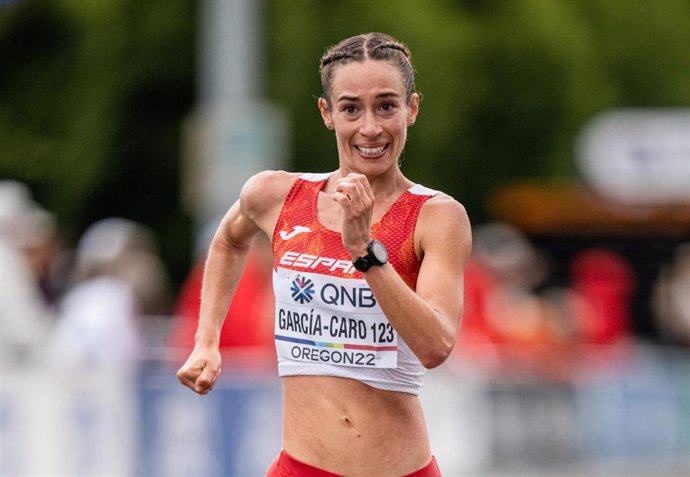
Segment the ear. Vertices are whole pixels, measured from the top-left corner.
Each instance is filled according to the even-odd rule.
[[[324,98],[320,97],[317,102],[318,106],[320,112],[325,125],[330,130],[334,130],[334,125],[332,117],[332,112],[327,102]]]
[[[408,104],[408,110],[407,125],[410,126],[414,125],[416,118],[418,114],[419,110],[420,99],[418,93],[413,93]]]

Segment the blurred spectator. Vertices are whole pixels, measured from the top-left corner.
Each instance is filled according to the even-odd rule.
[[[572,288],[584,302],[585,306],[581,306],[572,316],[576,326],[580,341],[587,344],[613,344],[630,336],[631,300],[635,285],[634,273],[629,264],[620,256],[612,251],[596,248],[591,248],[578,253],[571,262],[571,274]]]
[[[612,252],[597,249],[585,250],[575,257],[571,269],[571,286],[558,287],[548,284],[548,265],[542,255],[521,231],[510,225],[502,223],[490,223],[475,228],[473,251],[465,276],[465,308],[457,349],[458,355],[478,358],[483,365],[498,366],[501,371],[522,370],[541,373],[557,379],[571,379],[578,363],[579,350],[575,347],[584,344],[612,344],[629,335],[630,300],[634,282],[632,271],[624,260]]]
[[[220,341],[221,352],[226,352],[239,350],[252,353],[252,357],[259,359],[273,359],[275,354],[274,341],[274,299],[271,285],[272,279],[272,253],[270,241],[263,236],[257,236],[254,241],[242,276],[221,330]],[[201,258],[196,263],[182,287],[175,305],[175,321],[172,328],[169,343],[180,359],[184,359],[193,348],[201,301],[201,288],[205,258]]]
[[[547,274],[546,264],[541,256],[519,230],[507,224],[491,223],[476,228],[473,240],[473,253],[465,274],[465,308],[461,330],[461,342],[487,342],[498,344],[539,344],[549,340],[550,328],[545,312],[544,304],[535,291],[544,280]]]
[[[146,315],[165,314],[169,313],[170,296],[168,275],[158,253],[154,238],[146,226],[123,218],[107,218],[95,223],[85,231],[78,244],[75,260],[75,279],[79,281],[98,276],[109,276],[121,279],[133,290],[140,313]]]
[[[676,248],[672,262],[668,265],[662,268],[654,290],[653,303],[657,325],[663,339],[670,343],[686,346],[690,346],[690,243],[683,243]]]
[[[147,228],[129,220],[118,218],[110,218],[99,221],[88,228],[79,241],[75,255],[75,282],[61,303],[60,316],[51,349],[55,360],[66,365],[86,365],[96,367],[133,364],[140,356],[141,317],[145,315],[165,312],[168,293],[167,275],[157,254],[152,237]]]
[[[0,298],[0,358],[1,362],[17,361],[38,350],[45,342],[52,324],[50,309],[39,285],[39,279],[31,265],[44,265],[43,260],[38,260],[35,252],[45,248],[53,236],[55,229],[53,216],[34,203],[29,190],[25,185],[14,181],[0,181],[0,282],[3,288]]]

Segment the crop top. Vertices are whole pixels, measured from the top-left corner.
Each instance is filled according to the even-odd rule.
[[[352,258],[343,245],[340,233],[329,229],[319,222],[317,208],[318,197],[330,174],[303,174],[295,181],[284,202],[273,235],[273,286],[276,300],[275,323],[275,340],[280,376],[305,375],[335,376],[354,379],[376,388],[418,394],[425,371],[424,367],[387,320],[362,274],[354,269]],[[414,231],[422,204],[438,192],[415,184],[399,197],[379,220],[372,225],[371,235],[384,243],[389,253],[389,261],[408,286],[414,290],[420,266],[414,250]]]

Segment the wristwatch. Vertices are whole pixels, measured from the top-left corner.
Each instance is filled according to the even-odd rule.
[[[353,259],[353,264],[356,269],[361,272],[365,272],[372,266],[381,266],[388,262],[388,253],[383,243],[377,240],[372,240],[367,247],[367,255]]]

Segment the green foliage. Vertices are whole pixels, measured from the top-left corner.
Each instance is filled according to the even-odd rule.
[[[0,11],[0,43],[2,50],[2,79],[0,83],[0,175],[28,182],[40,203],[57,214],[61,228],[74,238],[93,221],[106,216],[123,216],[148,224],[159,236],[164,257],[174,272],[183,273],[190,255],[189,222],[176,204],[179,194],[180,124],[193,102],[194,84],[194,3],[190,0],[160,0],[143,2],[136,0],[76,0],[34,1],[24,0]]]
[[[466,204],[474,220],[485,219],[484,203],[487,195],[501,182],[521,177],[570,178],[576,175],[573,157],[573,143],[583,123],[595,113],[613,107],[690,105],[690,27],[690,1],[684,0],[657,2],[646,0],[512,0],[420,1],[359,0],[322,2],[318,0],[277,0],[268,2],[269,95],[293,112],[295,165],[298,170],[330,170],[336,168],[334,137],[321,125],[313,97],[319,94],[318,61],[324,47],[354,34],[375,30],[389,33],[410,45],[416,65],[418,86],[423,95],[420,117],[411,131],[402,166],[411,179],[448,192]]]
[[[266,95],[288,109],[292,118],[293,170],[332,171],[337,163],[334,137],[322,124],[314,100],[320,93],[317,62],[327,46],[359,32],[386,31],[408,44],[414,54],[418,89],[424,94],[419,119],[409,133],[409,140],[402,167],[413,180],[448,192],[466,204],[474,221],[484,220],[484,199],[498,183],[518,177],[566,178],[575,176],[572,144],[584,122],[598,111],[619,106],[687,106],[690,102],[690,0],[398,0],[264,0]],[[75,236],[97,218],[117,214],[152,225],[163,247],[163,256],[179,278],[188,264],[190,250],[189,221],[179,205],[181,124],[192,108],[194,98],[196,15],[201,3],[193,0],[22,0],[0,9],[0,176],[27,181],[40,202],[58,215],[61,225]]]

